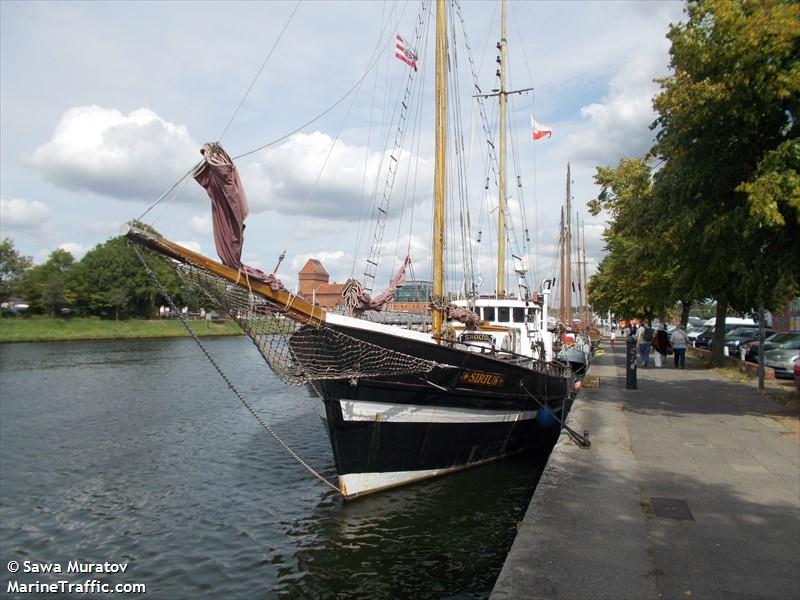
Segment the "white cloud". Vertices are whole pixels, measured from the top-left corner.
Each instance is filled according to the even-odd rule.
[[[86,233],[104,236],[109,236],[118,235],[121,227],[123,225],[123,221],[102,220],[91,220],[82,224],[81,229]]]
[[[70,108],[63,114],[50,140],[36,149],[27,160],[57,186],[74,191],[88,191],[118,199],[153,200],[186,173],[189,167],[200,159],[198,145],[191,137],[186,127],[167,122],[150,109],[139,108],[126,115],[117,110],[93,105]]]
[[[4,231],[15,231],[34,232],[42,230],[50,220],[50,208],[44,203],[37,200],[28,200],[19,198],[9,199],[0,198],[0,225]]]
[[[68,252],[76,259],[80,259],[89,249],[89,247],[83,244],[74,242],[68,242],[60,244],[60,245],[57,247]]]
[[[658,53],[640,55],[629,61],[609,82],[609,92],[602,102],[595,102],[581,108],[581,115],[584,119],[575,132],[568,137],[564,144],[570,148],[569,156],[577,162],[593,165],[614,165],[620,158],[638,156],[644,153],[652,146],[655,133],[648,128],[656,116],[652,106],[652,100],[659,88],[653,79],[665,75],[664,59]]]
[[[376,188],[382,195],[386,169],[389,162],[388,154],[367,151],[365,147],[349,145],[339,139],[334,146],[332,137],[320,132],[295,134],[279,146],[263,151],[256,156],[254,162],[240,166],[243,183],[247,191],[250,208],[254,213],[270,210],[280,213],[338,220],[351,220],[367,213],[371,204],[370,195]],[[432,166],[428,160],[421,159],[413,165],[421,181],[432,180]],[[413,161],[405,151],[400,158],[396,182],[404,181],[407,170]],[[379,173],[383,175],[377,188],[375,183]]]
[[[185,241],[176,241],[175,243],[188,249],[198,253],[202,253],[202,247],[200,243],[196,241],[190,240]]]
[[[211,216],[207,214],[205,215],[195,215],[191,217],[189,225],[191,231],[199,235],[203,235],[211,233],[213,228],[212,225]]]

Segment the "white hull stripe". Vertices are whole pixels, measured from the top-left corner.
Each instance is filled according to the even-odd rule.
[[[462,470],[497,460],[497,458],[474,462],[469,464],[446,468],[424,470],[372,473],[358,473],[338,475],[340,489],[345,497],[349,498],[406,484],[414,481],[426,479]]]
[[[375,421],[397,423],[478,423],[511,422],[534,419],[538,411],[518,411],[482,410],[471,408],[448,408],[442,407],[358,401],[340,400],[340,404],[344,421]]]

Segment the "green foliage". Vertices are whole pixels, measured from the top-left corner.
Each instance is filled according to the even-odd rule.
[[[595,179],[603,191],[588,205],[595,214],[605,208],[613,220],[605,235],[609,252],[591,286],[593,300],[619,313],[652,306],[655,291],[661,291],[668,302],[713,298],[717,301],[717,319],[723,318],[729,305],[743,312],[761,304],[775,310],[797,293],[800,276],[800,114],[800,4],[783,0],[699,0],[687,3],[688,20],[669,29],[672,74],[660,80],[661,92],[655,99],[657,140],[648,157],[660,161],[652,179],[644,161],[622,161],[616,169],[599,168]],[[661,233],[661,243],[652,244],[641,232],[650,231],[657,216]],[[654,276],[653,287],[637,281]],[[715,352],[721,352],[721,343],[715,343]]]
[[[147,273],[136,253],[125,238],[118,237],[111,239],[88,252],[80,262],[81,280],[80,300],[82,310],[92,314],[114,314],[116,318],[127,316],[149,317],[155,315],[157,306],[166,302]],[[180,280],[172,267],[163,259],[146,250],[138,249],[141,255],[176,302],[180,302]]]
[[[654,193],[650,169],[643,159],[623,159],[615,169],[598,167],[595,182],[602,188],[598,198],[588,204],[594,215],[605,209],[612,219],[604,234],[608,253],[590,283],[590,300],[594,307],[602,312],[608,310],[620,315],[653,317],[663,316],[673,294],[674,249],[669,232],[669,224],[664,219],[664,212],[658,203]]]
[[[19,256],[9,238],[0,243],[0,292],[5,296],[17,293],[29,301],[31,313],[45,313],[55,317],[62,308],[79,309],[82,314],[116,318],[156,316],[156,306],[168,303],[146,271],[134,247],[125,238],[117,237],[96,246],[77,263],[71,254],[61,249],[54,250],[44,264],[33,266],[30,258]],[[136,248],[168,293],[178,305],[205,306],[208,300],[194,292],[182,288],[182,283],[174,269],[163,257],[143,248]],[[138,226],[158,235],[152,228],[137,223]]]
[[[77,288],[76,267],[73,256],[68,252],[61,249],[56,249],[50,254],[48,259],[45,263],[32,267],[22,275],[20,289],[30,304],[32,310],[36,312],[46,312],[54,317],[59,310],[74,303],[77,297]]]
[[[745,311],[762,302],[773,309],[783,304],[789,294],[796,293],[800,260],[797,242],[797,171],[792,167],[798,133],[798,98],[800,75],[797,58],[800,47],[800,10],[796,4],[779,0],[703,0],[687,4],[688,22],[670,29],[672,75],[661,80],[662,92],[654,101],[661,129],[652,153],[666,162],[656,178],[656,187],[671,203],[675,212],[683,215],[696,251],[684,257],[684,279],[697,298],[706,295]]]
[[[19,287],[20,281],[25,271],[31,268],[33,263],[30,257],[22,256],[15,250],[12,239],[6,238],[0,242],[0,300],[4,300],[13,295],[20,293]]]

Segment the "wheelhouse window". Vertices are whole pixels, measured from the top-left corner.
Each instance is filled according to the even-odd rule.
[[[498,322],[510,322],[510,307],[498,307]]]
[[[526,320],[525,316],[526,310],[524,307],[513,307],[513,321],[517,323],[522,323]]]
[[[487,321],[495,321],[495,307],[483,307],[483,319]]]

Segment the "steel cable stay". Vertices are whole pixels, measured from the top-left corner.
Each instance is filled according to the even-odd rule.
[[[385,78],[382,96],[384,100],[380,108],[376,109],[375,96],[377,92],[379,79],[376,75],[373,90],[373,98],[370,109],[369,132],[365,152],[364,167],[359,202],[359,213],[353,251],[353,261],[351,266],[350,279],[356,279],[356,267],[361,251],[362,243],[366,242],[368,225],[375,220],[367,217],[373,214],[378,200],[379,176],[383,169],[390,137],[391,127],[387,127],[383,133],[379,130],[376,136],[378,140],[377,145],[381,150],[375,177],[371,182],[371,190],[366,193],[369,157],[372,135],[372,126],[376,110],[382,115],[389,115],[390,99],[395,95],[394,88],[394,78],[389,77]],[[386,70],[388,73],[394,55],[390,53],[384,53]],[[394,122],[397,112],[397,107],[395,104],[391,117],[387,120],[390,124]],[[392,5],[392,11],[386,20],[390,20],[394,10],[394,5]],[[386,32],[382,31],[379,40],[383,40]],[[368,207],[365,213],[365,200],[369,200]],[[398,18],[396,29],[400,26]],[[421,7],[422,12],[425,7]]]
[[[300,6],[303,0],[298,1],[288,19],[284,25],[270,50],[240,101],[218,139],[220,143],[234,121],[245,102],[248,96],[267,64]]]
[[[303,0],[298,0],[296,5],[277,38],[250,84],[219,138],[220,142],[225,135],[238,114],[245,101],[265,67],[300,6]],[[177,197],[177,192],[179,188],[198,167],[205,161],[205,157],[191,167],[186,173],[151,204],[140,216],[137,220],[141,221],[146,215],[170,194],[174,191],[175,193],[170,200],[170,202]]]
[[[378,77],[374,77],[373,82],[372,91],[364,155],[364,159],[359,196],[359,209],[355,239],[355,245],[353,253],[353,260],[351,265],[350,278],[354,278],[357,259],[362,234],[364,211],[364,207],[367,183],[367,170],[369,162],[369,154],[372,141],[373,129],[373,125],[375,121],[376,105],[376,100],[378,93]],[[386,5],[382,4],[381,24],[390,19],[392,14],[385,16]],[[391,5],[393,11],[395,5]]]
[[[589,434],[588,430],[584,430],[583,436],[569,426],[560,418],[544,403],[540,400],[528,390],[524,382],[525,381],[520,381],[520,388],[543,409],[547,411],[561,426],[568,434],[573,442],[580,447],[585,449],[591,447],[591,443],[589,439]]]
[[[384,49],[388,47],[394,40],[390,39],[387,41],[379,42],[363,75],[338,99],[327,108],[317,115],[300,126],[278,138],[250,150],[237,155],[232,158],[235,160],[249,156],[269,147],[273,146],[285,140],[309,126],[328,114],[361,86],[364,81],[377,65],[381,57],[380,49],[382,44]],[[405,11],[405,7],[398,17],[396,24],[398,24]],[[388,27],[383,29],[383,38],[385,38]]]
[[[373,205],[377,218],[373,231],[372,240],[363,275],[363,288],[365,292],[372,292],[378,267],[391,198],[408,129],[408,115],[410,111],[412,93],[421,78],[416,77],[417,70],[408,73],[406,86],[403,97],[397,109],[397,125],[385,175],[383,190],[378,201],[377,194]],[[427,37],[429,19],[426,16],[426,5],[422,3],[413,34],[415,47],[419,48],[421,40]]]
[[[539,212],[537,188],[536,149],[535,143],[530,144],[532,160],[533,186],[533,199],[534,213],[533,217],[534,241],[534,252],[535,262],[533,266],[534,275],[533,282],[539,281],[540,253],[539,218]],[[516,3],[511,2],[510,5],[513,16],[513,23],[516,28],[518,39],[524,39],[520,25],[520,20],[516,11]],[[528,80],[533,82],[534,78],[532,72],[524,46],[522,46],[521,51],[528,75]],[[531,92],[531,116],[535,116],[535,91]]]
[[[184,327],[210,363],[233,393],[263,428],[268,433],[274,438],[285,451],[319,481],[340,495],[344,496],[341,490],[311,466],[290,447],[281,437],[261,416],[253,407],[251,403],[245,398],[195,333],[188,321],[178,309],[171,297],[134,243],[128,242],[128,246],[132,247],[147,273],[169,304],[171,308],[178,316]]]
[[[462,109],[460,102],[455,102],[453,112],[453,141],[454,153],[456,157],[455,166],[456,173],[455,177],[459,203],[459,229],[461,245],[462,283],[465,298],[469,297],[470,292],[474,287],[475,279],[473,258],[471,248],[470,216],[466,165],[467,161],[464,133]],[[459,57],[457,39],[457,27],[452,27],[452,63],[454,72],[459,70]],[[454,77],[452,81],[453,97],[461,99],[460,78]],[[455,7],[451,5],[451,21],[455,22]]]

